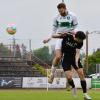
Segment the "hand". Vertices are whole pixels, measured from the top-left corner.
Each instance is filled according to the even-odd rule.
[[[49,42],[51,39],[52,38],[46,38],[48,39],[44,39],[43,42],[44,44]]]

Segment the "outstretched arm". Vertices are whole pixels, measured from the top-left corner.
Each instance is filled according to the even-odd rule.
[[[52,38],[61,38],[65,37],[67,33],[56,33],[58,34],[54,34],[53,33]]]

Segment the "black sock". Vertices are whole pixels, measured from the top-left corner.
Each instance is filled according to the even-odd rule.
[[[85,93],[87,92],[86,80],[81,80],[81,86],[84,94]]]
[[[72,80],[68,80],[69,85],[73,86],[72,87],[72,88],[76,88],[75,87],[73,79]]]

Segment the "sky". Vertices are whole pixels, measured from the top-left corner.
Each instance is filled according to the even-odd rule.
[[[0,0],[0,42],[7,44],[11,43],[12,41],[13,36],[7,34],[6,29],[9,23],[10,24],[15,24],[17,28],[17,33],[15,34],[16,42],[19,43],[25,43],[27,46],[29,43],[29,39],[33,40],[32,41],[32,49],[40,48],[40,47],[49,45],[49,46],[54,44],[55,42],[55,40],[53,40],[49,43],[44,45],[42,42],[44,38],[48,36],[48,34],[52,32],[52,28],[53,18],[58,14],[57,7],[56,9],[57,4],[61,2],[63,0]],[[90,32],[97,30],[98,32],[100,29],[100,0],[65,0],[65,2],[69,11],[74,12],[77,16],[79,24],[78,26],[78,30],[82,30],[85,32],[88,30]],[[89,34],[89,54],[90,54],[95,50],[98,48],[100,48],[100,34]],[[85,51],[85,41],[84,44],[83,51]],[[28,47],[29,49],[29,46]]]

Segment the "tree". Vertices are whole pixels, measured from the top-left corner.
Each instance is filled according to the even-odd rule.
[[[12,56],[12,51],[7,47],[9,46],[6,46],[2,43],[0,43],[0,57],[7,57]]]
[[[96,73],[96,64],[100,64],[100,50],[95,51],[92,55],[91,54],[88,58],[88,61],[89,65],[88,70],[88,74],[91,74]]]
[[[33,53],[34,55],[43,61],[49,64],[51,64],[52,60],[52,56],[49,52],[49,47],[45,46],[44,47],[34,50]]]

